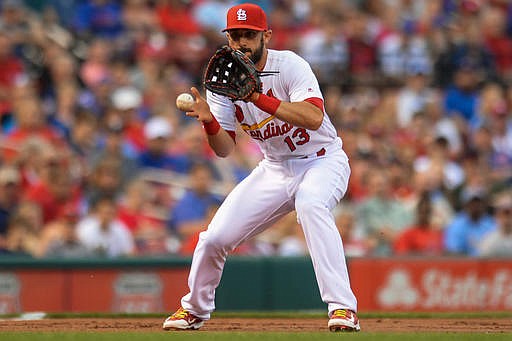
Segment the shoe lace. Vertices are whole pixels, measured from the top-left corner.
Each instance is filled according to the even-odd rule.
[[[345,318],[347,317],[347,310],[345,309],[338,309],[333,312],[332,317],[336,317]]]
[[[182,308],[179,309],[179,310],[174,313],[172,317],[181,319],[182,318],[186,318],[189,314],[189,312]]]

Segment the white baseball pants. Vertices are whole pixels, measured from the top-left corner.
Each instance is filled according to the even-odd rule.
[[[215,291],[220,281],[227,255],[240,244],[269,227],[284,215],[295,209],[304,234],[313,265],[322,300],[327,303],[329,314],[336,309],[350,309],[357,312],[357,301],[350,286],[342,241],[331,211],[335,207],[346,192],[350,174],[348,159],[341,146],[341,140],[337,139],[335,143],[327,146],[325,156],[313,155],[307,158],[274,162],[263,159],[250,175],[237,185],[227,197],[213,218],[206,231],[201,233],[194,253],[188,281],[190,292],[181,299],[182,307],[202,319],[207,320],[215,308]]]

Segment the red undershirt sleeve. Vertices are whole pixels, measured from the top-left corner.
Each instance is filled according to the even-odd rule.
[[[308,98],[304,100],[304,101],[312,104],[319,108],[323,113],[324,109],[324,104],[322,99],[321,98],[313,97],[312,98]]]

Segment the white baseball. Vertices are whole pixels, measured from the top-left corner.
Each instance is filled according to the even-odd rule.
[[[176,103],[177,107],[179,110],[187,112],[192,110],[192,107],[195,102],[194,98],[191,94],[187,93],[181,93],[176,99]]]

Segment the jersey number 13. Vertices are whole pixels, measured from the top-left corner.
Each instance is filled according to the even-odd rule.
[[[297,128],[292,132],[291,136],[289,135],[284,138],[284,141],[292,152],[296,150],[296,145],[303,145],[308,142],[309,142],[310,138],[310,136],[305,128]]]

